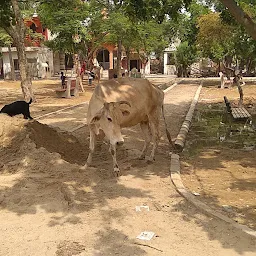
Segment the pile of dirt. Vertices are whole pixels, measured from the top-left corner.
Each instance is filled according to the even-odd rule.
[[[28,121],[21,118],[11,117],[4,115],[0,115],[0,168],[2,173],[14,173],[22,169],[28,165],[34,165],[30,167],[38,168],[43,170],[47,165],[51,165],[53,161],[65,161],[72,164],[77,164],[81,165],[85,163],[86,158],[88,154],[88,144],[86,140],[84,144],[81,144],[76,137],[68,133],[57,130],[34,120],[32,121]]]
[[[55,128],[52,128],[45,124],[42,124],[36,121],[27,123],[26,128],[30,139],[35,143],[37,148],[43,147],[50,152],[55,152],[61,155],[61,158],[70,163],[75,163],[83,166],[88,155],[88,147],[89,149],[88,139],[84,140],[81,144],[76,137],[71,134],[67,132],[62,131]]]

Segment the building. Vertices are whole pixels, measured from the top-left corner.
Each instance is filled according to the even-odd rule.
[[[180,43],[180,40],[176,40],[174,43],[170,44],[170,46],[164,50],[164,74],[169,75],[175,75],[177,74],[177,70],[175,64],[175,53]]]
[[[117,59],[117,48],[115,45],[109,44],[105,44],[97,50],[94,55],[94,65],[102,66],[104,70],[108,70],[109,72],[109,78],[112,78],[115,72],[116,65]],[[130,60],[130,65],[128,65],[128,59],[125,52],[125,49],[122,49],[121,58],[121,67],[124,73],[126,71],[128,72],[135,68],[141,73],[144,74],[150,74],[150,61],[143,63],[138,53],[134,51],[130,53]],[[127,66],[131,66],[129,71]]]
[[[30,66],[31,73],[33,78],[44,78],[52,76],[56,73],[59,73],[61,69],[65,69],[65,54],[54,53],[47,47],[43,45],[44,41],[50,40],[53,38],[49,30],[43,27],[38,16],[35,13],[32,18],[28,20],[24,20],[26,26],[30,28],[33,33],[26,35],[25,42],[25,47],[27,59]],[[11,67],[9,55],[9,51],[8,47],[2,47],[1,51],[2,53],[2,70],[4,79],[10,79]],[[18,60],[17,51],[16,47],[11,47],[11,52],[15,70],[16,78],[19,79],[19,67]],[[35,36],[32,35],[35,33]]]

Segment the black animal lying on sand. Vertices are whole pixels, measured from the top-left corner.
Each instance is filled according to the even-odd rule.
[[[23,114],[25,120],[26,119],[34,119],[30,116],[29,105],[31,104],[32,100],[31,98],[30,101],[28,103],[24,101],[16,101],[10,104],[6,105],[1,109],[0,113],[5,113],[12,117],[13,116],[20,114]]]

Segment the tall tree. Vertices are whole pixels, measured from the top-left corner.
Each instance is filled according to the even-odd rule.
[[[181,77],[188,77],[188,69],[195,61],[197,57],[197,54],[195,46],[192,45],[192,46],[187,43],[189,42],[182,42],[177,48],[175,55],[176,64],[178,68],[178,76]]]
[[[25,100],[29,101],[31,97],[34,101],[34,95],[32,89],[32,83],[31,76],[29,68],[27,61],[25,49],[25,37],[27,30],[26,25],[25,27],[23,16],[20,7],[20,5],[24,3],[17,0],[7,0],[0,2],[0,25],[11,37],[13,41],[14,46],[16,46],[20,71],[21,81],[21,87]],[[27,1],[24,5],[29,5],[31,1]]]
[[[198,26],[199,30],[197,38],[198,47],[201,51],[204,57],[208,57],[214,61],[220,64],[224,57],[230,55],[230,52],[234,49],[233,38],[233,30],[231,25],[224,24],[221,20],[219,13],[209,13],[202,16],[198,18]]]
[[[232,0],[219,0],[223,5],[227,7],[229,11],[233,16],[236,20],[237,22],[244,26],[244,27],[250,36],[255,40],[256,40],[256,26],[255,17],[251,17],[248,13],[249,12],[244,11],[236,1]],[[254,0],[250,0],[251,4],[255,6],[255,2]]]

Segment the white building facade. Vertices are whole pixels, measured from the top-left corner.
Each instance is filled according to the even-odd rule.
[[[26,55],[28,63],[30,66],[30,71],[33,78],[46,78],[47,76],[51,76],[55,73],[54,68],[53,54],[51,50],[49,48],[45,47],[26,47]],[[11,69],[11,65],[9,56],[9,52],[7,47],[2,47],[1,52],[2,50],[3,69],[4,79],[10,79]],[[12,57],[14,64],[15,72],[18,79],[19,76],[19,68],[17,51],[16,47],[12,47],[11,50]]]
[[[175,53],[180,43],[180,40],[176,40],[174,43],[170,44],[170,46],[164,50],[164,74],[169,75],[175,75],[177,74],[177,70],[175,64]]]

